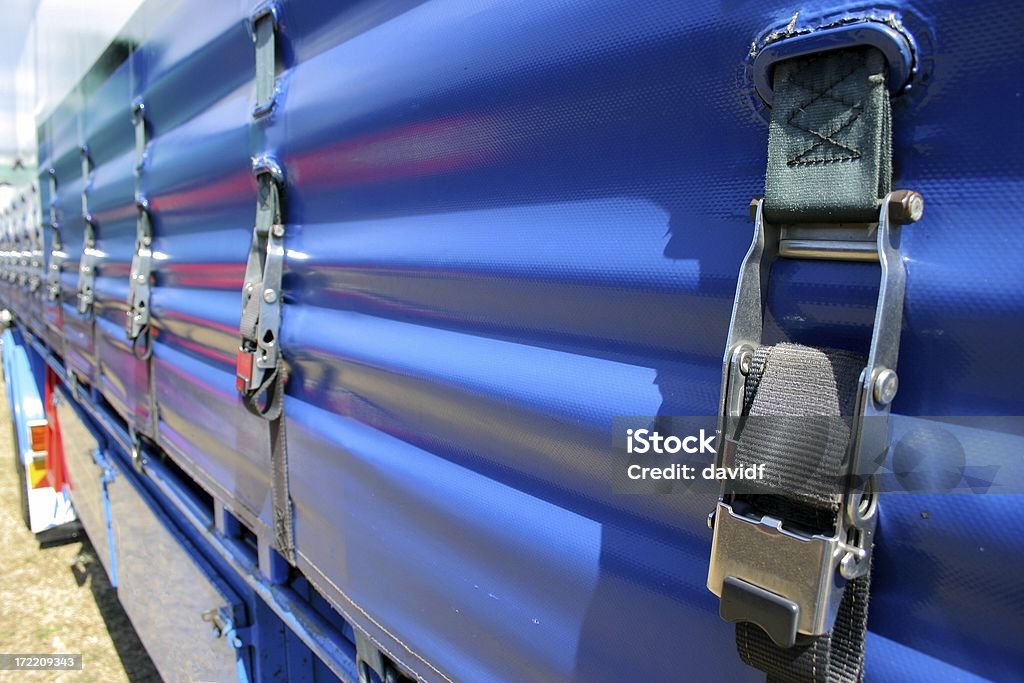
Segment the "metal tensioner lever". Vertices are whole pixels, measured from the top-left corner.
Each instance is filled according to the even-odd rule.
[[[781,647],[792,647],[797,634],[817,636],[831,631],[846,582],[868,572],[878,511],[871,477],[879,457],[888,447],[888,410],[897,388],[896,364],[898,356],[906,276],[899,250],[900,224],[914,222],[923,214],[922,196],[910,191],[893,191],[883,199],[877,224],[834,226],[777,226],[764,221],[762,200],[756,198],[751,205],[755,224],[753,240],[740,269],[723,367],[716,466],[728,466],[736,448],[743,409],[746,376],[750,373],[753,351],[761,345],[766,301],[772,266],[777,257],[843,260],[877,260],[882,270],[867,365],[860,374],[849,445],[844,467],[846,486],[832,534],[808,534],[784,525],[782,520],[754,514],[736,502],[736,484],[724,480],[718,504],[708,521],[714,532],[707,587],[720,598],[721,615],[729,621],[757,623]]]

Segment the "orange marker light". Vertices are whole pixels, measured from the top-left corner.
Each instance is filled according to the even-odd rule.
[[[43,421],[29,425],[31,449],[34,452],[45,452],[47,448],[47,435],[48,427],[47,422]]]

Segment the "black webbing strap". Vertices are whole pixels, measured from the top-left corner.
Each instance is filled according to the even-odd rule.
[[[764,211],[766,220],[774,223],[829,222],[855,222],[868,223],[877,221],[880,202],[891,188],[891,121],[890,100],[885,79],[886,62],[881,52],[874,48],[864,47],[818,54],[808,58],[783,61],[775,67],[773,105],[770,125]]]
[[[284,416],[282,412],[277,418],[270,420],[268,424],[271,447],[271,461],[273,473],[272,486],[272,497],[274,513],[274,528],[279,552],[293,565],[296,561],[296,552],[294,536],[293,504],[291,499],[287,460],[287,442]],[[284,382],[281,378],[279,392],[284,397]]]
[[[841,469],[851,435],[849,417],[853,414],[859,376],[866,359],[847,351],[823,350],[792,344],[757,348],[746,384],[744,415],[749,416],[740,434],[735,463],[740,466],[764,465],[764,476],[758,486],[759,494],[744,496],[744,500],[760,512],[801,527],[817,530],[832,524],[839,509],[842,483]],[[736,624],[737,651],[746,663],[766,672],[770,681],[830,683],[862,681],[870,574],[847,583],[833,631],[820,637],[799,636],[793,648],[778,647],[760,627],[749,623]]]
[[[793,648],[779,648],[762,629],[750,623],[739,623],[736,627],[737,648],[742,659],[749,665],[765,672],[769,683],[788,683],[796,681],[811,681],[823,683],[860,683],[863,679],[868,602],[870,587],[870,567],[869,573],[847,584],[833,629],[829,634],[818,637],[799,637]]]
[[[287,449],[286,425],[283,407],[287,377],[284,368],[278,368],[252,397],[245,397],[244,404],[250,412],[267,420],[270,445],[271,475],[271,495],[274,519],[273,523],[277,550],[291,562],[295,563],[295,555],[293,505],[290,495]]]

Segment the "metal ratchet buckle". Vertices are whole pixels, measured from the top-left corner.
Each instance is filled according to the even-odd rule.
[[[128,340],[136,340],[146,329],[150,320],[149,302],[151,292],[152,258],[153,250],[152,221],[148,199],[138,194],[135,199],[137,211],[136,241],[130,271],[126,332]]]
[[[729,467],[735,453],[744,398],[745,377],[750,371],[753,351],[761,344],[764,312],[773,261],[780,258],[876,261],[881,265],[881,278],[867,366],[860,375],[849,448],[844,466],[847,484],[832,534],[808,534],[788,527],[783,520],[746,511],[749,506],[736,505],[734,484],[724,479],[718,504],[707,520],[714,532],[707,587],[720,598],[720,616],[729,622],[751,622],[761,627],[781,647],[793,647],[798,633],[814,637],[831,631],[847,581],[867,573],[878,511],[871,473],[888,447],[888,409],[899,385],[896,372],[905,286],[905,269],[899,253],[900,224],[915,222],[923,213],[923,200],[917,192],[894,191],[882,201],[878,224],[840,225],[771,225],[764,221],[762,199],[750,203],[755,225],[753,240],[740,269],[723,367],[716,467]]]
[[[281,222],[275,221],[269,228],[266,235],[265,254],[261,269],[261,278],[244,282],[243,302],[252,297],[258,297],[257,302],[259,309],[255,342],[243,339],[236,357],[236,388],[239,393],[248,394],[258,391],[278,366],[280,352],[278,339],[281,320],[281,284],[283,272],[285,225]],[[279,194],[284,185],[284,177],[280,167],[274,160],[261,156],[253,161],[253,173],[261,187],[276,185]],[[272,212],[280,212],[277,206]]]

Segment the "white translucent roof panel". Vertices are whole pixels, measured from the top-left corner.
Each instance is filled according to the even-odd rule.
[[[139,6],[142,0],[2,0],[3,19],[0,23],[0,207],[5,206],[4,195],[34,178],[36,157],[36,124],[47,117],[93,64]]]

